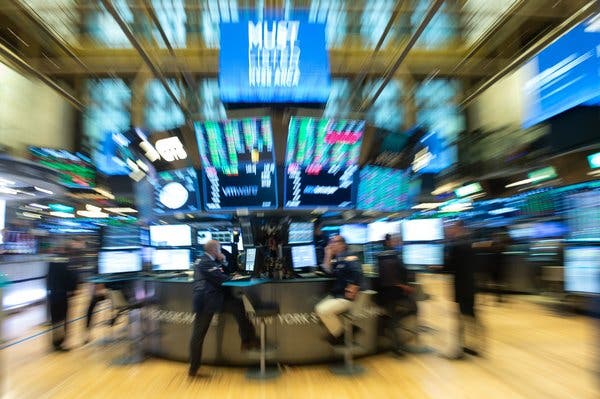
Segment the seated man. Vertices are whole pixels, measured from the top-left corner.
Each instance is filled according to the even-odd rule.
[[[395,351],[400,354],[402,346],[396,330],[401,319],[407,316],[416,314],[417,310],[416,301],[414,297],[414,288],[409,285],[409,273],[404,264],[402,259],[402,255],[399,249],[401,245],[401,237],[397,234],[392,235],[386,234],[384,245],[384,250],[378,254],[377,260],[379,280],[378,281],[378,304],[386,310],[386,326],[391,334]]]
[[[234,316],[238,324],[242,345],[242,350],[259,347],[259,341],[256,336],[254,328],[246,314],[241,300],[232,296],[222,283],[233,278],[223,270],[227,265],[224,255],[221,251],[220,242],[211,239],[204,246],[204,254],[194,263],[193,307],[195,314],[193,329],[190,345],[190,361],[189,376],[194,377],[200,367],[203,342],[214,314],[220,312],[227,312]]]
[[[328,246],[325,249],[323,268],[327,273],[332,274],[335,279],[329,295],[319,302],[315,307],[315,311],[329,333],[328,341],[333,345],[342,345],[344,339],[343,334],[344,330],[343,323],[339,315],[349,310],[352,306],[352,302],[356,297],[363,279],[362,270],[357,257],[348,255],[347,250],[347,245],[344,238],[340,235],[332,237]]]

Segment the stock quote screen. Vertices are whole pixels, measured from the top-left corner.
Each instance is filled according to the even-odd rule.
[[[95,187],[96,181],[96,171],[90,159],[79,153],[74,154],[66,150],[35,147],[29,147],[30,154],[33,161],[56,171],[59,173],[59,180],[62,185],[71,188],[82,188],[86,189]]]
[[[339,120],[291,117],[289,127],[286,153],[285,208],[303,208],[326,207],[342,209],[352,208],[355,203],[355,184],[361,145],[365,127],[365,122],[356,120]]]
[[[195,122],[195,127],[197,140],[203,168],[204,205],[207,210],[231,210],[240,208],[257,209],[269,209],[277,207],[275,165],[272,128],[270,117],[248,118],[239,120]]]
[[[198,177],[193,167],[183,169],[159,172],[156,179],[153,184],[154,186],[154,212],[157,214],[162,214],[194,212],[200,210],[198,187]]]
[[[358,199],[357,208],[364,210],[373,210],[387,212],[395,212],[407,209],[411,206],[408,201],[408,196],[409,178],[408,174],[401,170],[372,166],[365,166],[360,173],[360,179],[358,191]]]

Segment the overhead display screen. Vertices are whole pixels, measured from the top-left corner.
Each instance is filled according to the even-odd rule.
[[[444,265],[444,246],[441,244],[409,244],[403,246],[402,249],[403,261],[406,265],[421,266]]]
[[[100,251],[98,254],[98,274],[105,274],[122,273],[133,272],[138,272],[142,270],[142,262],[141,251],[137,250],[132,251]]]
[[[177,170],[159,172],[154,183],[154,212],[157,214],[166,214],[178,212],[186,213],[200,210],[198,187],[198,178],[196,172],[193,168],[186,168]]]
[[[308,243],[313,242],[314,238],[314,230],[313,223],[307,222],[292,222],[289,227],[288,240],[288,244],[293,244]]]
[[[241,15],[235,22],[220,22],[219,81],[221,100],[225,103],[326,103],[329,96],[330,86],[329,61],[325,38],[325,21],[308,22],[308,13],[296,12],[288,20],[260,19]]]
[[[217,122],[213,121],[195,122],[195,128],[203,170],[203,185],[204,189],[203,204],[207,210],[233,210],[242,208],[251,209],[271,209],[277,207],[277,185],[275,171],[275,164],[272,127],[270,117],[250,118]]]
[[[291,117],[289,126],[286,153],[285,194],[285,208],[304,208],[327,207],[345,209],[354,207],[356,194],[355,182],[357,175],[360,150],[365,127],[365,121],[304,118]]]
[[[59,172],[59,180],[62,185],[71,188],[91,188],[95,187],[96,171],[90,159],[79,153],[74,154],[66,150],[35,147],[29,147],[29,151],[33,161]]]
[[[368,237],[367,226],[362,224],[348,224],[340,226],[340,235],[345,239],[347,244],[364,244],[368,242]]]
[[[190,268],[191,253],[190,249],[158,249],[153,251],[152,256],[152,266],[153,270],[158,271],[183,270]]]
[[[249,118],[238,120],[195,122],[196,135],[201,157],[202,165],[206,167],[212,167],[225,174],[230,175],[237,175],[240,164],[265,162],[274,163],[274,156],[273,137],[271,121],[269,117]]]
[[[368,237],[368,242],[377,242],[384,241],[387,234],[399,234],[401,230],[402,221],[376,221],[378,222],[373,222],[367,225]]]
[[[408,201],[409,175],[403,171],[389,168],[385,168],[373,166],[365,166],[360,173],[360,180],[358,188],[358,197],[357,208],[364,210],[373,210],[385,212],[396,212],[410,208]]]
[[[242,208],[253,209],[269,209],[277,207],[276,193],[277,189],[274,163],[263,163],[259,164],[248,164],[241,168],[236,175],[228,175],[218,171],[214,168],[203,169],[204,205],[207,210],[233,210]]]
[[[598,49],[600,45],[600,13],[577,26],[544,49],[525,66],[525,71],[530,77],[524,86],[524,93],[526,100],[523,126],[529,127],[551,117],[578,105],[590,102],[600,96],[600,53]]]
[[[565,290],[569,292],[576,292],[600,294],[600,247],[596,246],[586,246],[584,247],[573,247],[565,249]]]

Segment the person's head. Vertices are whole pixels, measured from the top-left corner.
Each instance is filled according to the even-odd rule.
[[[463,221],[461,220],[456,220],[448,225],[446,229],[448,238],[453,239],[459,239],[467,236],[468,235],[468,231]]]
[[[336,235],[331,238],[329,242],[329,246],[331,251],[331,254],[334,256],[338,255],[346,251],[347,250],[347,246],[346,241],[341,235]]]
[[[215,258],[221,253],[221,246],[219,242],[220,241],[212,240],[208,240],[204,245],[204,252],[208,254]]]
[[[402,243],[402,242],[400,234],[389,234],[389,233],[385,235],[384,245],[389,248],[398,248]]]

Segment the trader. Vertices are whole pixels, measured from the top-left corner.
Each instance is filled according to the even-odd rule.
[[[315,310],[321,321],[329,332],[327,339],[332,345],[341,345],[343,342],[343,324],[339,315],[351,309],[352,303],[356,297],[363,279],[362,271],[357,257],[348,254],[346,241],[342,236],[336,235],[330,240],[329,244],[325,249],[323,268],[326,273],[332,274],[335,279],[334,283],[329,295],[322,300],[316,305]]]
[[[223,270],[227,265],[225,257],[221,251],[220,242],[211,239],[204,246],[204,253],[194,264],[193,305],[195,316],[190,344],[190,360],[189,377],[195,377],[200,367],[203,342],[214,314],[220,312],[227,312],[234,316],[238,324],[242,344],[241,351],[259,347],[258,340],[253,326],[245,313],[242,301],[232,296],[221,284],[233,278]]]

